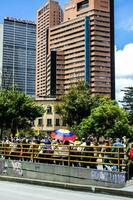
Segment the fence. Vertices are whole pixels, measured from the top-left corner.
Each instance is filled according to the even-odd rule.
[[[33,162],[47,163],[52,164],[63,165],[79,167],[92,168],[96,169],[97,167],[98,166],[102,166],[104,170],[105,169],[112,170],[117,170],[118,172],[122,171],[126,171],[126,151],[124,147],[108,146],[85,146],[63,145],[52,144],[52,145],[28,143],[8,143],[2,142],[4,143],[0,143],[0,156],[9,159],[21,160]]]

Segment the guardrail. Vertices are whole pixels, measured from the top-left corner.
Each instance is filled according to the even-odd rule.
[[[0,156],[5,158],[6,159],[24,160],[25,161],[36,162],[54,164],[72,166],[78,167],[93,168],[97,168],[98,165],[103,167],[103,169],[112,170],[117,170],[118,172],[122,171],[126,171],[126,151],[124,147],[108,146],[87,146],[61,145],[53,144],[49,145],[45,144],[23,143],[10,143],[2,142],[4,143],[0,143]]]

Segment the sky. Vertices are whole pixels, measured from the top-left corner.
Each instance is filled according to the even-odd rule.
[[[129,86],[133,86],[133,0],[114,0],[115,2],[115,58],[116,80],[116,98],[119,102],[123,97],[123,92],[120,91]],[[36,21],[36,13],[37,9],[41,7],[46,1],[44,0],[1,0],[0,3],[0,23],[3,23],[3,18],[7,16],[13,17],[16,18],[20,18],[29,20]],[[69,2],[71,0],[58,0],[63,9],[65,3]]]

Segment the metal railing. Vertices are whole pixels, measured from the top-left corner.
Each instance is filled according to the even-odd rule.
[[[0,144],[0,156],[5,158],[6,159],[11,159],[28,161],[35,162],[54,164],[58,164],[63,165],[79,167],[92,168],[97,168],[97,166],[102,166],[103,168],[104,169],[113,170],[113,166],[115,166],[115,170],[119,172],[123,170],[126,170],[126,151],[124,147],[108,146],[87,146],[61,145],[53,144],[49,145],[45,144],[23,143],[9,143],[3,142],[1,143]]]

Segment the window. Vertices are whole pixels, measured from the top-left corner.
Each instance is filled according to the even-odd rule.
[[[52,107],[51,106],[47,106],[47,114],[52,114]]]
[[[59,126],[60,126],[60,120],[58,119],[56,119],[56,124],[54,125]]]
[[[47,126],[52,126],[52,119],[47,119]]]
[[[79,3],[77,3],[77,11],[81,10],[82,9],[87,8],[89,5],[89,1],[87,0],[85,0]]]

